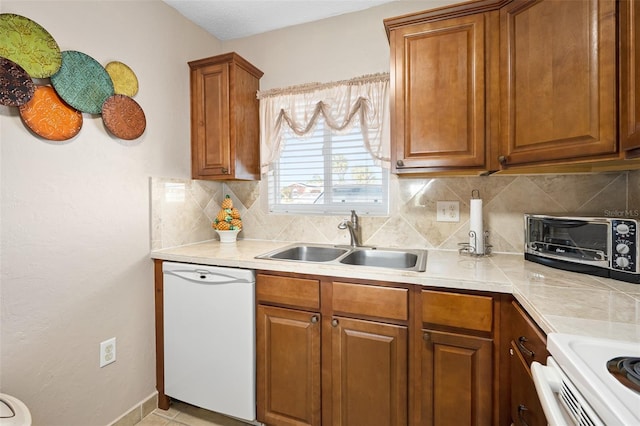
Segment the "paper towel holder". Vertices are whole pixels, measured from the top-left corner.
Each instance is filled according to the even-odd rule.
[[[470,230],[468,234],[469,238],[469,242],[459,243],[459,253],[462,254],[469,255],[477,257],[488,256],[491,254],[491,250],[492,246],[488,242],[489,232],[485,231],[480,235],[476,235],[476,231]],[[472,189],[471,196],[472,200],[480,198],[480,194],[478,189]],[[483,253],[478,253],[477,251],[479,238],[483,238],[482,239],[484,249]]]
[[[491,254],[492,245],[488,244],[489,231],[485,231],[483,235],[484,240],[485,244],[484,243],[485,253],[477,253],[476,250],[477,244],[473,245],[469,242],[458,243],[459,247],[459,253],[464,255],[468,255],[477,257],[490,256]],[[477,239],[477,236],[474,231],[469,231],[469,239]]]

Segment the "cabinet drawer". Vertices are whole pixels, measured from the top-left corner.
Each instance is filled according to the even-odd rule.
[[[364,285],[339,282],[334,282],[332,290],[332,307],[335,312],[349,313],[400,320],[408,320],[408,290],[403,288],[398,288]]]
[[[441,325],[488,332],[492,332],[493,318],[493,298],[486,296],[482,296],[422,290],[422,322]]]
[[[258,302],[268,302],[316,310],[320,309],[320,284],[319,280],[307,279],[290,277],[274,276],[263,274],[258,274],[256,282],[256,297]]]
[[[511,361],[510,365],[511,371],[511,415],[514,426],[545,426],[548,424],[539,400],[531,374],[526,361],[518,351],[514,342],[512,340],[511,347]]]
[[[542,331],[535,325],[528,315],[516,302],[512,302],[511,336],[511,339],[529,367],[534,360],[545,365],[548,354],[546,348],[546,337]]]

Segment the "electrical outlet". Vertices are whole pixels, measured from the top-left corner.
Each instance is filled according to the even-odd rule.
[[[116,361],[116,337],[109,339],[100,343],[100,366],[101,368]]]
[[[437,209],[437,218],[436,218],[438,222],[460,222],[459,207],[459,201],[437,201],[436,205]]]

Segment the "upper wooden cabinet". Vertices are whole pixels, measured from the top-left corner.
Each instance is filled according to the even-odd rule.
[[[619,73],[620,85],[620,139],[623,149],[627,151],[629,156],[640,157],[640,3],[636,0],[621,0],[619,4],[620,16],[620,69]]]
[[[616,4],[614,0],[595,0],[572,2],[557,0],[515,0],[501,9],[501,59],[500,63],[501,91],[501,145],[500,160],[504,167],[603,156],[615,156],[619,152],[616,137]]]
[[[576,2],[556,0],[477,0],[384,20],[390,41],[392,165],[397,174],[451,173],[466,174],[501,171],[568,171],[637,168],[638,163],[623,160],[640,156],[640,68],[639,3],[632,0],[587,0]]]
[[[491,71],[488,62],[491,58],[486,49],[487,37],[492,33],[487,29],[491,18],[485,13],[401,27],[390,31],[391,56],[391,75],[394,87],[391,100],[392,167],[397,174],[414,173],[424,168],[438,169],[452,168],[484,170],[488,153],[486,117],[487,95],[486,80]],[[391,25],[391,21],[384,21],[387,26]]]
[[[191,131],[192,177],[196,179],[217,180],[259,180],[260,155],[259,144],[259,104],[257,98],[257,93],[262,72],[234,52],[217,56],[189,62],[191,91]]]

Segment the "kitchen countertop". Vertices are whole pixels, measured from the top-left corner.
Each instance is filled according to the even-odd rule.
[[[235,243],[223,243],[213,240],[177,247],[152,251],[151,258],[186,263],[278,271],[395,282],[414,284],[452,289],[475,290],[513,294],[531,316],[546,333],[559,332],[640,342],[640,285],[587,275],[563,271],[524,260],[523,255],[509,254],[497,254],[479,258],[462,255],[455,251],[428,250],[426,272],[415,272],[373,267],[350,266],[256,259],[255,256],[292,244],[292,242],[251,240],[239,240]]]

